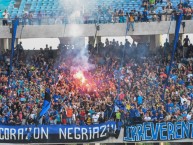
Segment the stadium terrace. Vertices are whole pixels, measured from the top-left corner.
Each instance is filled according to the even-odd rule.
[[[108,140],[127,142],[184,140],[193,140],[193,36],[191,35],[193,24],[192,16],[193,12],[193,0],[147,0],[23,0],[0,0],[0,19],[3,23],[0,27],[0,143],[75,143],[96,142]],[[40,45],[35,38],[41,38]],[[44,43],[45,38],[50,42]]]

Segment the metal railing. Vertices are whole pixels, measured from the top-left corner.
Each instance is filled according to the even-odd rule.
[[[125,15],[123,16],[108,16],[110,17],[104,16],[100,16],[94,17],[96,16],[77,17],[69,17],[63,16],[53,17],[45,16],[40,18],[36,17],[32,18],[18,18],[20,23],[20,25],[48,25],[67,24],[93,24],[98,23],[102,24],[109,23],[125,23],[127,18],[127,16]],[[157,14],[153,13],[149,13],[146,18],[146,20],[144,20],[144,18],[142,14],[140,15],[133,15],[135,20],[135,22],[154,21],[171,21],[175,20],[175,17],[176,13],[161,13]],[[184,20],[191,20],[193,19],[193,15],[192,14],[190,15],[184,15]],[[11,22],[13,19],[14,18],[10,18],[7,20],[9,25]],[[3,24],[2,22],[3,18],[0,18],[0,25],[4,25]]]

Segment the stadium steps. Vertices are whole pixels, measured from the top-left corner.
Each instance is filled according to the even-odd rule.
[[[29,12],[31,12],[30,11],[34,13],[34,16],[37,15],[38,11],[42,11],[40,12],[47,15],[53,14],[58,15],[60,10],[65,10],[67,15],[73,8],[73,4],[69,1],[64,1],[66,2],[61,5],[59,0],[0,0],[1,11],[0,12],[0,19],[2,16],[2,11],[4,11],[4,8],[2,9],[1,3],[8,3],[5,8],[7,9],[12,19],[16,16],[20,17],[21,18],[24,12],[24,11]],[[142,1],[140,0],[89,0],[85,8],[85,11],[91,13],[95,11],[97,11],[98,6],[103,6],[103,4],[107,7],[111,7],[118,10],[122,9],[126,12],[129,12],[134,9],[141,12],[145,9],[142,6]],[[154,10],[157,13],[162,11],[162,7],[163,7],[167,6],[167,2],[163,2],[161,5],[161,3],[157,3]],[[179,0],[171,0],[173,7],[176,7],[179,2],[177,1]],[[193,7],[193,0],[189,0],[189,4]]]

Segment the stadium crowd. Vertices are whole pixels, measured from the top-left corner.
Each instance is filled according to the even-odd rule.
[[[114,9],[110,6],[106,6],[105,4],[98,6],[98,9],[94,11],[86,11],[80,10],[80,14],[72,17],[72,12],[70,11],[64,11],[62,10],[49,13],[49,14],[45,12],[41,11],[40,11],[36,14],[32,11],[27,11],[23,12],[22,16],[15,16],[21,19],[23,25],[43,24],[41,23],[47,24],[56,24],[77,23],[122,23],[126,22],[129,17],[133,17],[133,21],[136,22],[158,21],[166,21],[175,20],[175,16],[179,13],[183,13],[184,17],[182,18],[185,20],[191,20],[192,18],[193,10],[190,3],[187,1],[181,1],[177,6],[173,6],[171,2],[169,1],[168,0],[167,5],[161,7],[157,4],[162,4],[163,0],[143,0],[143,2],[141,6],[139,6],[145,9],[143,10],[137,10],[134,8],[128,7],[128,10],[122,9]],[[3,25],[8,25],[7,21],[8,21],[10,17],[8,12],[5,10],[3,13]]]
[[[76,66],[72,58],[79,53],[76,48],[71,49],[65,45],[60,44],[59,49],[55,51],[48,47],[37,52],[33,51],[24,51],[21,43],[17,45],[14,56],[12,72],[9,69],[9,60],[10,52],[7,51],[0,55],[0,125],[19,125],[34,124],[36,116],[40,112],[45,93],[45,88],[49,86],[51,90],[52,104],[49,110],[40,121],[40,124],[72,124],[81,125],[85,124],[89,125],[102,123],[108,120],[112,120],[121,121],[125,124],[131,124],[149,121],[159,122],[168,121],[188,121],[193,119],[193,65],[192,61],[193,51],[193,47],[187,36],[183,45],[178,41],[178,47],[166,90],[163,97],[164,85],[166,81],[172,43],[165,42],[164,48],[160,48],[156,53],[150,53],[148,44],[131,44],[126,40],[125,45],[114,40],[112,41],[106,40],[105,45],[101,42],[95,47],[89,43],[88,46],[89,57],[88,62],[93,65],[92,69],[81,71],[85,77],[85,80],[75,79],[73,70],[71,70],[72,66]],[[184,53],[183,48],[187,48],[185,58],[183,58]],[[79,67],[77,70],[81,70]]]

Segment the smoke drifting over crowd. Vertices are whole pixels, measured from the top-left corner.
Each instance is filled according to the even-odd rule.
[[[105,2],[100,5],[95,4],[97,2],[92,0],[88,2],[89,1],[83,0],[60,0],[60,3],[64,10],[65,14],[67,14],[66,20],[71,23],[69,26],[70,28],[70,35],[73,36],[69,42],[72,48],[68,49],[69,47],[70,46],[66,46],[68,50],[63,53],[59,54],[64,57],[69,57],[71,64],[70,70],[74,72],[78,72],[80,70],[85,71],[90,70],[94,68],[94,64],[89,63],[89,58],[90,54],[89,53],[88,48],[85,47],[85,39],[78,36],[82,36],[83,32],[79,25],[77,24],[73,24],[73,20],[74,21],[75,21],[81,17],[83,21],[83,15],[86,13],[95,13],[97,16],[97,12],[100,7],[102,8],[105,4]],[[125,58],[130,57],[136,56],[137,57],[143,57],[149,55],[148,45],[144,43],[141,43],[138,45],[131,44],[127,41],[120,44],[115,44],[115,42],[112,42],[113,46],[113,49],[109,49],[108,46],[104,46],[108,48],[107,49],[103,49],[104,45],[102,45],[98,44],[99,49],[99,53],[98,55],[102,57],[100,58],[102,59],[108,55],[110,55],[110,57],[116,56],[120,58],[125,57]],[[96,9],[91,10],[90,6],[93,6],[93,3]],[[60,65],[65,61],[60,61]],[[125,50],[123,53],[124,44],[125,46]],[[105,7],[111,7],[111,5],[107,6]],[[100,49],[103,54],[101,55],[100,50]],[[68,42],[63,42],[65,43],[64,46]],[[136,55],[130,55],[134,53]]]
[[[84,46],[84,38],[77,38],[74,43],[73,46],[74,44],[74,49],[67,51],[67,55],[69,56],[73,56],[71,58],[72,64],[70,70],[73,71],[77,71],[79,70],[86,71],[90,70],[94,68],[94,64],[91,64],[89,61],[89,53],[88,48]]]
[[[73,71],[83,70],[84,71],[94,68],[94,65],[89,63],[88,61],[89,57],[89,53],[87,48],[85,46],[85,39],[83,38],[77,38],[77,37],[82,35],[83,31],[82,33],[80,26],[76,24],[71,24],[69,30],[70,28],[70,35],[74,37],[70,39],[72,40],[69,40],[71,44],[69,44],[72,49],[67,51],[67,52],[61,54],[61,55],[70,56],[72,57],[70,58],[72,63],[70,70]],[[67,17],[67,21],[70,22],[76,21],[76,18],[79,18],[83,14],[86,7],[87,7],[86,4],[87,4],[85,0],[60,0],[61,7],[62,6],[63,6],[65,13],[68,14]],[[66,47],[67,50],[68,48],[68,46],[64,46]],[[65,43],[64,45],[66,45]],[[62,63],[61,61],[60,63]]]

